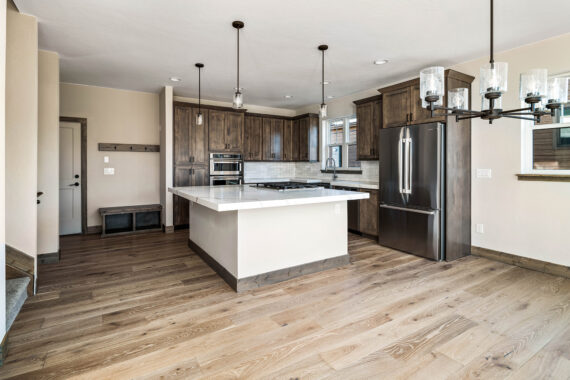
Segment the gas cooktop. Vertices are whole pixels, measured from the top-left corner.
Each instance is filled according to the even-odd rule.
[[[280,191],[301,190],[316,189],[323,188],[323,186],[318,184],[313,184],[298,182],[268,182],[264,183],[259,183],[251,185],[253,187],[257,187],[276,190]]]

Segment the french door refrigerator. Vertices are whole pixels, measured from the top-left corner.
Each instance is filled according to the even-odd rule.
[[[379,151],[380,175],[379,244],[434,260],[445,260],[443,238],[445,221],[444,216],[444,147],[445,125],[441,123],[429,123],[418,125],[381,129],[379,135],[380,147]]]

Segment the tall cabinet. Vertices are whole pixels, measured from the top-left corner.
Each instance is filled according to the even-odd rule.
[[[357,160],[378,160],[379,156],[378,149],[378,132],[382,125],[382,94],[368,98],[355,101],[357,121]]]
[[[471,248],[471,120],[458,120],[454,117],[439,116],[439,111],[432,117],[430,112],[423,108],[419,90],[419,79],[414,79],[377,90],[383,95],[382,113],[383,119],[383,128],[395,127],[433,122],[441,122],[446,124],[445,131],[445,218],[446,222],[444,238],[445,240],[446,260],[450,261],[470,254]],[[475,77],[452,70],[447,69],[445,73],[445,95],[450,90],[456,88],[468,88],[470,96],[469,108],[471,108],[471,84]],[[443,105],[447,107],[447,96],[443,97]]]

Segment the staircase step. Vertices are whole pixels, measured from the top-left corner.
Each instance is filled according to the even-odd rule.
[[[16,318],[27,297],[27,293],[26,289],[30,281],[30,277],[22,277],[20,278],[10,279],[6,281],[6,331],[10,331],[9,330],[12,324]]]

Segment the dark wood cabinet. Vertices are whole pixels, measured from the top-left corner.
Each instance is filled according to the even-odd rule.
[[[221,152],[227,151],[234,152],[241,152],[243,148],[244,118],[244,114],[240,112],[235,112],[220,110],[209,110],[209,150]]]
[[[312,162],[319,161],[319,116],[312,114],[308,114],[298,117],[299,123],[299,160]]]
[[[283,154],[282,161],[299,161],[299,124],[294,121],[290,120],[283,120]]]
[[[209,184],[208,169],[204,165],[199,167],[195,167],[175,168],[173,181],[175,186],[179,187],[186,186],[203,186]],[[189,224],[189,201],[181,197],[174,195],[173,198],[173,223],[175,227],[185,226]]]
[[[283,143],[283,120],[272,118],[263,118],[263,137],[262,158],[266,161],[278,161],[282,159]]]
[[[373,236],[378,236],[379,202],[378,204],[378,190],[374,190],[360,189],[359,192],[365,192],[370,194],[370,198],[360,200],[359,209],[359,228],[361,233]]]
[[[258,161],[262,160],[262,118],[255,116],[245,116],[244,137],[244,159],[247,161]]]
[[[382,95],[360,100],[354,102],[356,105],[357,127],[357,160],[376,160],[379,158],[378,153],[378,132],[382,125]]]

